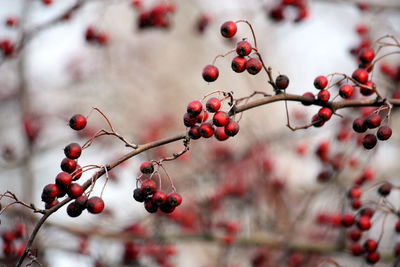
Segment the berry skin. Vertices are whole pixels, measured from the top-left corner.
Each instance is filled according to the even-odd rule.
[[[204,67],[202,74],[203,79],[208,82],[212,82],[216,80],[217,80],[218,76],[219,76],[219,72],[218,68],[213,65],[208,65]]]
[[[365,231],[370,229],[371,225],[371,221],[370,217],[366,216],[363,216],[359,217],[359,218],[357,222],[357,226],[361,231]]]
[[[102,212],[104,209],[105,205],[103,200],[99,197],[91,197],[91,198],[87,200],[86,207],[89,212],[93,214],[97,214]]]
[[[144,202],[146,197],[146,196],[140,188],[136,188],[133,192],[133,198],[138,202]]]
[[[371,265],[374,264],[380,260],[380,254],[377,252],[373,252],[368,254],[367,254],[366,258],[366,262]]]
[[[187,127],[191,127],[195,125],[196,124],[198,119],[197,118],[197,117],[192,116],[188,113],[185,113],[183,117],[183,121],[185,126]]]
[[[239,73],[240,73],[246,70],[247,59],[243,57],[239,56],[237,56],[232,60],[231,67],[234,72]]]
[[[45,200],[48,200],[53,199],[57,197],[60,191],[59,187],[55,184],[48,184],[43,188],[42,195],[42,200],[46,202],[48,202]]]
[[[228,139],[229,137],[225,132],[225,127],[217,127],[214,133],[215,138],[220,141],[223,141]]]
[[[319,118],[323,120],[323,121],[327,121],[331,118],[332,114],[333,113],[331,109],[326,107],[324,107],[320,109],[318,113]]]
[[[382,126],[378,129],[377,134],[377,138],[382,141],[387,140],[391,137],[392,133],[392,129],[388,126]]]
[[[71,118],[69,122],[69,126],[73,129],[78,131],[84,129],[86,127],[87,121],[86,117],[80,114],[76,114]]]
[[[242,41],[237,44],[236,49],[237,54],[242,57],[246,56],[250,54],[252,50],[252,47],[250,43],[246,41]]]
[[[150,174],[154,172],[154,167],[152,163],[153,162],[147,161],[143,162],[140,166],[140,171],[144,174]]]
[[[145,179],[147,180],[144,180],[141,186],[141,191],[142,189],[143,194],[147,196],[152,195],[157,191],[156,182],[150,179]]]
[[[289,78],[285,75],[280,75],[276,78],[275,83],[276,85],[278,89],[279,89],[283,90],[287,88],[289,84]]]
[[[365,241],[364,246],[365,251],[369,252],[372,253],[370,252],[375,252],[377,250],[378,244],[375,240],[369,239]]]
[[[378,189],[378,193],[382,196],[385,197],[389,195],[392,189],[392,184],[385,182],[387,183],[382,184]]]
[[[375,51],[373,49],[369,48],[364,48],[360,50],[359,56],[358,56],[360,61],[365,64],[371,63],[375,56]]]
[[[202,103],[199,101],[193,101],[189,103],[187,107],[187,113],[188,113],[192,116],[196,116],[200,114],[202,110]]]
[[[207,111],[212,112],[210,113],[214,113],[216,112],[220,109],[221,105],[221,101],[217,98],[213,97],[214,98],[210,98],[206,103],[206,107]]]
[[[176,208],[172,206],[167,202],[163,204],[159,207],[162,212],[167,213],[172,213],[175,209]]]
[[[355,222],[355,218],[353,214],[349,213],[345,214],[343,214],[341,218],[341,222],[342,226],[347,227],[348,227],[352,226]]]
[[[220,31],[223,37],[227,38],[231,38],[232,37],[236,34],[237,30],[237,26],[235,22],[231,21],[227,21],[221,25]]]
[[[377,139],[375,135],[371,134],[368,134],[364,136],[362,140],[362,143],[365,149],[369,149],[367,150],[374,148],[377,143]]]
[[[326,88],[328,84],[328,79],[324,76],[319,76],[317,77],[316,77],[314,81],[314,85],[316,89],[320,89],[321,90]]]
[[[324,125],[325,121],[320,118],[318,114],[315,114],[312,118],[311,123],[312,123],[314,127],[322,127]]]
[[[56,177],[55,181],[58,187],[60,187],[62,189],[66,189],[71,184],[72,180],[72,176],[68,173],[64,172],[60,172]]]
[[[301,101],[301,102],[303,105],[308,106],[312,105],[313,101],[314,103],[315,98],[314,94],[310,92],[307,92],[303,94],[303,97],[305,97],[310,100],[306,102],[307,101]]]
[[[240,128],[238,123],[232,120],[229,120],[229,122],[226,126],[225,124],[225,129],[224,129],[226,134],[229,136],[233,137],[234,136],[238,133]]]
[[[188,132],[189,137],[194,140],[199,139],[201,136],[200,131],[200,127],[196,125],[195,125],[191,127]]]
[[[81,208],[77,206],[75,202],[71,202],[67,207],[67,214],[71,217],[77,217],[82,214],[82,210]]]
[[[64,158],[60,164],[61,168],[64,172],[71,173],[75,170],[77,166],[77,162],[75,160],[67,158]]]
[[[80,145],[76,143],[72,143],[68,145],[64,148],[64,153],[67,158],[72,159],[76,159],[80,157],[82,150]]]
[[[152,200],[159,206],[163,204],[167,201],[167,197],[166,193],[165,193],[161,191],[158,191],[153,195]]]
[[[358,133],[362,133],[366,131],[367,131],[368,128],[366,122],[364,118],[358,118],[353,121],[353,130]]]
[[[151,199],[146,199],[144,205],[145,209],[150,213],[155,213],[158,209],[158,205],[150,198]]]
[[[366,118],[366,122],[367,126],[369,129],[373,129],[379,127],[381,123],[382,119],[380,115],[375,113],[370,115]]]
[[[211,138],[209,137],[213,136],[214,132],[215,131],[213,126],[209,123],[204,123],[202,124],[201,124],[199,129],[200,131],[201,136],[205,138]]]
[[[368,76],[369,76],[367,71],[363,69],[358,69],[353,72],[352,77],[354,79],[358,82],[362,84],[365,84],[368,80]]]
[[[330,94],[328,90],[326,90],[322,89],[318,94],[317,97],[320,101],[324,102],[328,102],[330,98]]]
[[[229,116],[226,112],[222,111],[219,111],[215,113],[213,117],[213,124],[219,127],[220,127],[224,126],[228,124],[230,119],[229,120]]]
[[[348,84],[345,84],[341,86],[339,90],[339,94],[342,98],[346,99],[350,98],[353,94],[354,90],[354,87],[352,85]]]
[[[83,193],[83,187],[76,183],[72,183],[69,187],[67,192],[69,197],[75,199],[82,195]]]
[[[246,69],[248,73],[252,75],[257,75],[255,74],[259,73],[262,68],[262,64],[260,60],[256,58],[252,58],[248,60],[246,64]]]
[[[182,202],[182,197],[177,193],[172,193],[170,194],[169,194],[167,198],[167,202],[173,207],[179,206]]]

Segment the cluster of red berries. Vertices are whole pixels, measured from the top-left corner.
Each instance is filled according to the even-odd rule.
[[[297,13],[296,18],[295,16],[294,22],[300,22],[307,18],[309,16],[309,12],[307,2],[307,0],[281,0],[278,4],[269,10],[268,16],[273,20],[277,22],[279,22],[285,20],[285,10],[290,7],[294,7],[296,9]]]
[[[25,244],[23,240],[26,236],[26,228],[24,224],[22,223],[17,223],[14,228],[13,230],[9,230],[2,233],[3,247],[3,252],[6,257],[15,256],[13,255],[20,256],[23,254],[25,248]]]
[[[136,188],[133,192],[133,197],[136,201],[140,202],[144,202],[144,206],[146,210],[150,213],[155,213],[159,209],[165,213],[172,213],[178,205],[179,206],[182,202],[182,197],[178,193],[174,192],[167,195],[166,193],[162,191],[157,189],[157,185],[155,181],[150,178],[154,172],[154,167],[153,162],[147,161],[141,164],[140,169],[142,175],[141,184],[140,188]]]
[[[80,215],[85,208],[91,213],[96,214],[102,212],[104,208],[104,201],[98,197],[92,197],[88,199],[88,195],[84,195],[84,190],[82,186],[73,182],[78,180],[82,175],[83,170],[78,164],[76,160],[80,157],[82,150],[81,146],[76,143],[71,143],[64,148],[64,153],[66,157],[61,161],[61,172],[56,176],[54,184],[49,184],[44,187],[41,197],[43,202],[45,202],[45,208],[49,209],[55,206],[59,203],[58,199],[64,197],[65,195],[76,200],[67,205],[67,214],[72,217],[76,217]],[[75,130],[80,130],[84,129],[87,123],[87,120],[85,116],[78,114],[72,117],[69,122],[70,127]]]
[[[109,42],[109,35],[106,33],[98,30],[92,26],[90,26],[86,29],[85,36],[86,41],[92,44],[105,45],[107,45]]]
[[[171,2],[161,1],[153,6],[149,9],[144,9],[143,4],[141,0],[132,0],[131,5],[139,12],[138,19],[138,29],[158,28],[162,28],[166,29],[170,27],[171,25],[172,14],[176,13],[176,8],[175,4]]]
[[[374,148],[378,140],[384,141],[389,139],[392,134],[392,130],[389,126],[385,125],[381,126],[382,119],[379,113],[372,113],[366,117],[359,117],[353,121],[353,130],[358,133],[364,133],[369,129],[373,129],[378,128],[376,134],[369,133],[365,135],[362,139],[362,144],[365,149],[370,149]]]
[[[239,132],[239,125],[235,120],[231,119],[228,113],[220,110],[221,106],[221,102],[217,97],[213,97],[208,99],[206,103],[206,111],[203,107],[203,104],[199,101],[193,101],[188,104],[187,109],[187,113],[185,113],[183,117],[183,121],[185,126],[190,128],[188,132],[188,136],[192,139],[199,139],[200,137],[209,138],[214,135],[217,140],[222,141],[234,136]],[[212,120],[213,121],[207,122],[208,116],[208,112],[214,113]]]
[[[139,244],[129,241],[124,244],[124,248],[123,261],[125,265],[137,264],[137,261],[144,257],[150,258],[160,266],[165,267],[170,267],[174,266],[170,260],[171,256],[174,256],[177,252],[176,248],[172,245],[168,244],[160,244],[156,243],[144,244]]]

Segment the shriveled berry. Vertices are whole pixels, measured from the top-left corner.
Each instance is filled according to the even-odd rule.
[[[158,191],[153,195],[152,200],[159,206],[166,202],[167,201],[167,197],[166,193],[165,193],[162,191]]]
[[[189,129],[188,134],[190,138],[195,140],[200,138],[201,136],[200,131],[200,127],[196,125],[193,126]]]
[[[262,64],[260,60],[257,58],[252,58],[248,60],[246,64],[246,69],[248,73],[252,75],[257,75],[255,74],[259,73],[262,68]]]
[[[359,217],[359,218],[357,222],[357,226],[361,231],[365,231],[370,229],[371,225],[371,221],[370,217],[366,216],[363,216]]]
[[[146,199],[144,205],[145,209],[150,213],[154,213],[158,210],[158,206],[155,201],[152,200],[154,199],[148,198],[150,199]]]
[[[183,121],[185,126],[187,127],[191,127],[195,125],[197,122],[197,117],[193,116],[192,117],[189,113],[185,113],[183,117]]]
[[[367,71],[363,69],[358,69],[353,72],[352,77],[354,79],[358,82],[362,84],[365,84],[368,80],[369,75]]]
[[[154,167],[151,161],[147,161],[143,162],[140,166],[140,171],[144,174],[150,174],[154,172]]]
[[[80,114],[76,114],[70,119],[69,124],[70,127],[75,130],[81,130],[85,128],[87,123],[87,121],[86,117]]]
[[[229,116],[226,112],[222,111],[219,111],[215,113],[213,117],[213,124],[219,127],[220,127],[224,126],[228,124],[230,119],[229,120]]]
[[[378,193],[382,196],[385,197],[389,195],[391,191],[393,186],[391,186],[393,185],[387,182],[385,182],[385,183],[381,185],[378,189]]]
[[[205,138],[211,138],[209,137],[213,136],[214,132],[215,131],[213,126],[209,123],[204,123],[200,125],[200,130],[199,128],[201,136]]]
[[[60,165],[61,169],[65,172],[70,173],[74,172],[77,166],[77,162],[75,160],[67,158],[64,158],[61,163]]]
[[[222,141],[226,140],[230,137],[225,133],[225,127],[217,127],[215,130],[214,135],[217,140]]]
[[[363,63],[371,63],[375,56],[375,51],[371,48],[364,48],[360,50],[359,56],[359,60]]]
[[[343,98],[346,99],[350,98],[353,94],[354,90],[354,87],[352,85],[348,84],[344,84],[340,87],[339,91],[339,95]]]
[[[179,206],[182,202],[182,197],[177,193],[172,193],[170,194],[169,194],[167,198],[167,202],[173,207]]]
[[[223,37],[227,38],[231,38],[232,37],[236,34],[237,30],[237,26],[235,22],[231,21],[227,21],[221,25],[220,31]]]
[[[246,70],[247,59],[243,57],[239,56],[237,56],[232,60],[231,67],[234,72],[239,73],[240,73]]]
[[[320,109],[318,113],[319,118],[320,118],[324,121],[328,121],[331,117],[333,112],[332,111],[331,109],[327,107],[324,107]]]
[[[391,137],[392,133],[392,129],[388,126],[384,125],[386,126],[382,126],[378,129],[377,134],[377,138],[382,141],[387,140]]]
[[[283,90],[287,88],[289,84],[289,78],[285,75],[280,75],[276,78],[275,83],[276,85],[278,89],[279,89]]]
[[[306,106],[312,105],[313,101],[314,103],[315,98],[314,94],[310,92],[307,92],[303,94],[303,97],[307,98],[307,102],[306,100],[303,101],[302,99],[301,103]]]
[[[72,143],[68,145],[64,148],[64,153],[67,158],[72,159],[76,159],[80,157],[82,150],[81,146],[79,144],[75,143]]]
[[[77,206],[75,202],[71,202],[67,207],[67,214],[71,217],[77,217],[81,214],[83,210],[79,207]]]
[[[318,93],[317,97],[320,101],[324,102],[328,102],[330,98],[330,94],[328,90],[323,89]]]
[[[366,122],[364,118],[361,117],[356,119],[353,122],[353,130],[358,133],[362,133],[366,131],[367,131],[368,128]]]
[[[67,192],[69,197],[75,199],[82,195],[83,194],[83,190],[82,186],[76,183],[72,183],[69,187]]]
[[[328,79],[324,76],[320,76],[316,77],[314,81],[314,85],[316,89],[325,89],[327,87],[328,83]]]
[[[202,110],[202,104],[201,102],[196,100],[189,103],[187,107],[187,113],[188,113],[192,116],[196,116],[200,114]]]
[[[64,189],[68,187],[71,184],[72,180],[72,176],[68,173],[64,172],[60,172],[56,177],[55,181],[57,185],[58,186],[62,189]]]
[[[206,103],[206,108],[209,112],[214,113],[218,111],[220,109],[221,105],[221,101],[217,98],[213,97],[214,98],[210,98]]]
[[[140,202],[144,202],[146,197],[146,196],[140,188],[136,188],[133,192],[133,197],[136,201]]]
[[[99,197],[95,196],[96,197],[91,197],[91,198],[87,200],[86,207],[89,212],[93,214],[97,214],[102,212],[104,209],[105,205],[103,200]]]
[[[240,128],[238,123],[231,119],[230,119],[227,125],[225,125],[225,133],[229,136],[234,136],[238,133]]]
[[[202,74],[203,79],[208,82],[212,82],[216,80],[217,79],[219,75],[219,71],[217,67],[213,65],[208,65],[204,67]]]
[[[377,139],[375,135],[371,134],[368,134],[364,136],[362,140],[362,144],[364,147],[364,148],[369,150],[370,149],[374,148],[377,143]]]
[[[252,48],[251,44],[247,41],[241,41],[237,44],[236,49],[236,51],[238,55],[243,57],[249,55],[251,53],[252,49]]]
[[[157,191],[156,182],[150,179],[145,179],[147,180],[144,180],[141,186],[141,189],[146,196],[152,195]]]

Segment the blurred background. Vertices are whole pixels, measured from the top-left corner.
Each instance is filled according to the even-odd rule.
[[[0,98],[0,192],[11,191],[24,201],[44,209],[41,197],[43,186],[53,182],[60,168],[64,147],[73,142],[83,144],[100,129],[107,128],[106,121],[91,108],[97,107],[105,114],[119,133],[132,142],[140,144],[186,132],[182,120],[187,104],[217,90],[232,92],[235,98],[245,97],[256,91],[273,93],[266,74],[234,73],[231,69],[232,54],[216,60],[220,72],[218,80],[208,84],[201,76],[203,67],[213,62],[214,57],[233,49],[243,37],[253,42],[249,26],[239,22],[237,35],[229,40],[220,35],[220,26],[224,21],[248,20],[254,28],[260,53],[274,75],[285,74],[291,79],[287,92],[295,94],[316,93],[313,83],[316,76],[338,72],[350,75],[358,66],[356,54],[366,43],[375,48],[374,41],[385,35],[400,36],[400,3],[394,0],[357,2],[333,0],[299,1],[222,0],[218,1],[101,0],[0,0]],[[287,128],[284,102],[279,102],[246,111],[240,119],[240,133],[223,143],[212,138],[191,141],[189,153],[164,165],[183,199],[183,205],[170,215],[150,214],[132,196],[141,161],[163,158],[184,149],[180,141],[141,154],[111,171],[102,196],[106,204],[105,211],[98,216],[85,212],[77,218],[68,217],[64,207],[50,217],[35,240],[36,260],[44,266],[332,266],[362,266],[364,259],[351,256],[345,230],[332,223],[341,213],[353,211],[345,194],[357,177],[373,172],[375,180],[363,188],[365,201],[374,207],[373,227],[362,239],[374,238],[380,240],[381,261],[376,266],[394,266],[393,248],[398,240],[394,233],[395,215],[388,215],[375,204],[382,201],[375,191],[377,185],[385,180],[398,186],[398,114],[393,111],[389,123],[393,130],[393,137],[370,151],[363,150],[351,128],[351,121],[365,111],[359,110],[342,110],[321,128],[311,128],[294,132]],[[20,225],[24,230],[22,237],[14,242],[11,253],[5,250],[6,240],[0,241],[1,264],[13,267],[39,215],[15,205],[1,213],[0,233],[5,233]],[[80,166],[107,164],[132,150],[115,137],[107,136],[96,139],[79,160]],[[398,74],[388,75],[379,63],[374,67],[373,80],[385,97],[391,98],[399,88],[399,56],[395,54],[384,59],[386,66]],[[292,125],[306,125],[319,108],[288,102]],[[79,133],[70,129],[67,122],[75,114],[89,115],[87,128]],[[93,195],[100,195],[105,181],[104,177],[95,184]],[[395,190],[387,199],[397,208],[400,199]],[[329,147],[329,161],[321,160],[321,147]],[[328,182],[321,183],[320,173],[328,172]],[[317,220],[322,214],[329,218],[327,225]],[[80,181],[89,179],[94,170],[85,173]],[[94,30],[98,36],[93,40],[87,33]],[[160,21],[145,18],[156,16],[161,11]],[[167,176],[163,174],[163,182],[169,191]],[[399,49],[395,47],[383,51],[382,55]],[[2,198],[3,208],[9,200]],[[337,88],[333,88],[332,96],[337,95]]]

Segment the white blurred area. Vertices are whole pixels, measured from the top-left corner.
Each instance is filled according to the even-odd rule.
[[[181,122],[187,103],[215,90],[233,91],[236,97],[243,97],[256,90],[273,93],[265,75],[236,74],[230,70],[230,57],[218,60],[216,64],[220,70],[220,77],[216,82],[208,84],[202,80],[201,70],[217,56],[236,46],[219,35],[219,27],[226,20],[247,19],[254,27],[260,51],[267,65],[272,67],[273,74],[286,74],[290,79],[289,92],[299,94],[313,90],[313,81],[316,76],[337,72],[351,74],[357,65],[348,50],[360,42],[354,27],[363,22],[370,28],[374,40],[385,34],[400,36],[400,17],[398,12],[385,10],[365,15],[347,1],[310,1],[310,18],[300,23],[274,23],[267,18],[264,6],[272,5],[275,1],[244,0],[176,0],[177,12],[174,16],[172,28],[166,31],[151,29],[140,32],[136,26],[136,14],[129,5],[129,1],[95,1],[87,5],[68,21],[40,33],[24,50],[25,56],[27,89],[30,108],[46,114],[46,126],[41,134],[29,168],[34,180],[31,190],[33,197],[32,202],[41,207],[40,195],[44,185],[51,183],[58,172],[64,146],[71,142],[84,143],[66,125],[68,118],[75,113],[89,114],[91,107],[98,107],[106,114],[120,133],[135,140],[143,133],[148,122],[168,114],[171,127],[166,132],[164,137],[183,132],[185,128]],[[48,220],[53,223],[86,228],[97,224],[99,220],[110,229],[117,230],[147,214],[142,206],[132,200],[132,194],[140,161],[147,159],[144,154],[129,161],[128,166],[116,171],[118,182],[108,182],[103,195],[107,207],[112,207],[113,217],[90,215],[86,212],[78,218],[69,218],[63,208]],[[248,145],[253,137],[275,136],[291,131],[285,127],[286,120],[283,102],[247,111],[242,117],[240,134],[228,143],[235,149]],[[271,146],[285,161],[278,161],[278,168],[291,182],[291,186],[303,189],[314,183],[319,164],[310,157],[299,161],[288,144],[281,145]],[[0,105],[0,146],[3,142],[15,148],[18,157],[23,155],[26,144],[22,135],[18,101],[11,101]],[[81,164],[104,164],[129,151],[116,139],[112,144],[95,144],[83,154]],[[38,25],[50,19],[72,4],[74,0],[55,0],[54,6],[44,7],[38,0],[32,1],[26,26]],[[93,266],[93,261],[88,257],[55,249],[46,252],[47,266]],[[396,130],[390,144],[382,144],[372,164],[384,173],[396,167],[398,150],[393,148],[399,141]],[[11,190],[18,195],[23,193],[24,179],[20,167],[0,168],[0,191]],[[331,138],[332,129],[341,120],[338,116],[321,129],[310,129],[293,133],[294,140],[304,140],[311,145],[324,138]],[[204,267],[208,260],[203,249],[196,252],[190,246],[178,244],[177,266],[192,266],[193,261]],[[8,16],[21,14],[21,0],[0,0],[0,39],[7,37],[15,38],[15,32],[3,26],[2,19]],[[12,92],[17,84],[16,60],[0,65],[0,92]],[[109,34],[111,43],[105,47],[97,47],[86,43],[84,33],[88,25],[93,25]],[[116,262],[121,256],[121,247],[116,243],[112,244],[91,242],[92,252],[107,251],[103,256],[110,262]],[[215,19],[203,35],[198,35],[194,29],[195,19],[202,13],[209,13]],[[39,240],[74,250],[74,238],[61,236],[55,240],[41,236]],[[182,170],[190,172],[176,162],[166,165],[173,178]],[[252,39],[249,30],[245,24],[239,24],[238,36]],[[105,181],[100,179],[93,194],[99,194]],[[317,111],[317,107],[306,107],[309,118]],[[92,115],[96,125],[105,126],[98,115]],[[297,104],[289,103],[289,109],[302,108]],[[191,258],[185,257],[185,251],[190,251]],[[180,149],[179,145],[171,145],[172,149]],[[285,162],[291,162],[289,169]]]

